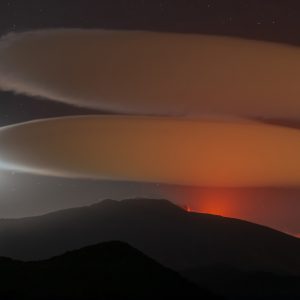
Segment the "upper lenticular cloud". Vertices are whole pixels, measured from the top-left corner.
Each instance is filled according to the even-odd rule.
[[[226,115],[283,118],[298,118],[300,114],[300,49],[291,46],[223,37],[127,31],[83,30],[63,29],[59,30],[48,30],[11,34],[1,39],[0,46],[0,89],[35,95],[82,106],[113,110],[120,112],[165,114],[170,115]]]
[[[73,117],[43,120],[6,127],[0,129],[0,164],[7,169],[55,176],[153,182],[187,185],[218,186],[245,186],[300,185],[300,134],[298,130],[250,122],[241,122],[186,120],[179,118],[159,118],[107,116],[90,116],[88,117]]]

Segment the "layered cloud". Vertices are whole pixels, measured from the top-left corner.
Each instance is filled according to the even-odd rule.
[[[140,117],[105,116],[76,117],[44,120],[0,128],[0,168],[54,176],[153,182],[184,185],[229,186],[300,185],[300,132],[294,129],[241,120],[245,118],[300,120],[300,50],[295,47],[269,43],[222,37],[155,33],[149,32],[62,29],[28,32],[8,35],[0,40],[0,89],[23,93],[81,106],[138,114],[158,114],[166,117]],[[209,120],[203,116],[217,116],[219,121]]]
[[[0,88],[42,97],[88,107],[113,110],[120,112],[193,116],[206,115],[226,115],[275,118],[300,118],[300,50],[295,47],[277,44],[222,37],[157,33],[148,32],[60,29],[10,34],[0,40]]]
[[[83,177],[105,179],[169,183],[174,184],[216,186],[300,185],[300,134],[298,130],[250,122],[208,121],[188,120],[177,118],[158,118],[107,116],[90,116],[88,117],[72,117],[43,120],[1,128],[0,133],[0,164],[2,168],[39,174],[69,177]]]

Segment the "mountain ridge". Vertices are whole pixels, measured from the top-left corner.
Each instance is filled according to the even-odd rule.
[[[8,258],[4,261],[0,259],[0,276],[2,283],[0,287],[0,297],[7,300],[26,299],[94,299],[111,299],[115,297],[125,299],[147,299],[160,298],[167,299],[175,297],[182,299],[191,298],[220,299],[211,293],[198,287],[175,272],[159,264],[128,244],[118,241],[110,241],[67,252],[59,256],[45,260],[32,262],[15,261]]]
[[[185,207],[176,204],[166,199],[162,198],[153,199],[149,198],[128,198],[121,200],[116,200],[107,198],[88,205],[83,205],[74,207],[66,208],[59,210],[52,211],[37,215],[21,217],[7,218],[0,218],[0,222],[3,221],[12,221],[17,220],[15,221],[31,219],[54,215],[67,212],[75,212],[79,210],[85,209],[96,208],[105,204],[111,205],[124,204],[122,203],[130,204],[128,203],[137,204],[141,204],[138,202],[142,202],[143,204],[157,202],[156,204],[164,204],[166,208],[168,207],[178,211],[184,211],[190,214],[193,214],[205,216],[213,218],[215,217],[219,219],[222,218],[229,220],[236,220],[244,223],[253,224],[262,228],[269,229],[280,234],[297,239],[300,239],[300,233],[298,237],[290,233],[279,230],[269,226],[234,217],[223,216],[221,215],[209,213],[193,211],[187,211]]]
[[[90,206],[65,210],[31,218],[15,219],[1,219],[0,224],[0,255],[29,260],[43,259],[60,254],[66,251],[109,240],[120,240],[128,243],[154,259],[172,269],[180,270],[209,265],[226,264],[240,269],[266,271],[274,271],[300,274],[300,240],[270,228],[245,221],[212,215],[189,212],[165,200],[139,199],[121,201],[107,200]]]

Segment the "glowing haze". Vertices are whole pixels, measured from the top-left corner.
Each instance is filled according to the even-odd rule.
[[[130,31],[119,31],[63,29],[59,30],[48,30],[11,34],[1,39],[0,46],[0,89],[40,96],[81,106],[113,110],[118,112],[149,113],[190,116],[225,114],[237,116],[284,118],[296,118],[300,116],[299,86],[300,72],[300,50],[296,47],[270,43],[222,37]]]

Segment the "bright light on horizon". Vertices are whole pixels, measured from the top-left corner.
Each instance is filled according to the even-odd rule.
[[[192,196],[192,202],[188,207],[188,211],[192,211],[201,213],[205,213],[214,215],[218,215],[226,217],[232,217],[239,218],[239,203],[236,203],[239,199],[232,193],[227,192],[223,190],[209,190],[211,189],[200,192],[200,193]]]

